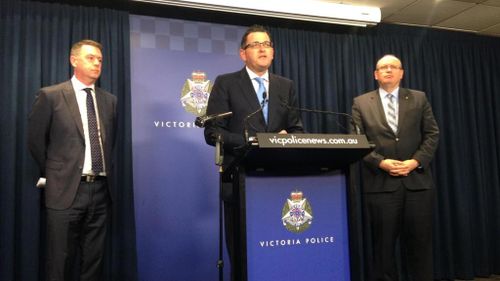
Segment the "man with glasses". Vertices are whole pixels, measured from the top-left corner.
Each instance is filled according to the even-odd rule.
[[[385,55],[377,63],[374,75],[379,85],[379,89],[354,98],[352,109],[353,119],[371,143],[376,145],[375,150],[364,158],[362,168],[364,200],[367,225],[366,229],[371,231],[372,252],[367,254],[370,258],[368,280],[387,281],[398,280],[395,252],[398,238],[401,246],[401,261],[409,276],[408,280],[429,281],[433,280],[432,241],[432,225],[434,192],[430,164],[438,145],[439,130],[430,105],[424,93],[399,87],[404,73],[401,62],[395,55]]]
[[[242,38],[239,51],[241,60],[245,63],[245,67],[239,71],[218,76],[215,81],[209,98],[206,115],[233,112],[231,118],[218,120],[206,127],[204,131],[206,142],[214,146],[216,137],[219,133],[224,143],[224,167],[234,160],[234,148],[244,146],[248,140],[245,136],[254,137],[257,132],[294,133],[303,131],[301,119],[297,111],[289,109],[288,105],[296,108],[298,104],[292,81],[283,77],[268,72],[274,56],[274,51],[270,33],[262,26],[255,25],[248,28]],[[243,254],[239,242],[240,225],[238,205],[239,198],[233,187],[230,175],[225,173],[223,181],[223,192],[225,222],[226,240],[231,262],[231,274],[232,280],[243,280],[240,264]]]

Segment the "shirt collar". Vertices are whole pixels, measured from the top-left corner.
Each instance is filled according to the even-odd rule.
[[[83,83],[76,78],[77,77],[73,75],[71,79],[71,84],[72,82],[73,87],[75,90],[75,92],[81,91],[86,88],[91,88],[95,93],[95,84],[89,85],[88,86]]]
[[[253,79],[257,77],[263,78],[264,81],[269,81],[269,73],[267,70],[264,75],[260,76],[259,76],[256,74],[251,70],[247,67],[246,66],[246,70],[251,80],[255,80]]]
[[[383,88],[379,88],[379,94],[381,98],[382,99],[386,98],[386,97],[389,93],[385,90]],[[390,94],[392,94],[395,98],[395,100],[398,100],[399,93],[399,89],[400,89],[398,86],[397,88],[393,90]]]

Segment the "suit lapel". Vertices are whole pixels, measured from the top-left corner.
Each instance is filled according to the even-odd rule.
[[[66,102],[69,108],[72,117],[75,123],[82,138],[84,139],[84,133],[82,120],[79,109],[77,101],[75,92],[71,83],[71,81],[68,81],[64,86],[63,91],[63,95]]]
[[[245,68],[243,68],[240,73],[240,76],[239,85],[242,93],[249,106],[250,110],[248,111],[253,112],[259,109],[261,106],[259,103],[255,90],[248,74]],[[263,118],[263,114],[261,113],[253,117],[254,118],[259,120],[259,123],[265,127],[265,122]]]
[[[398,122],[398,134],[400,133],[400,129],[404,127],[402,125],[405,120],[406,113],[408,109],[408,104],[410,97],[410,93],[407,89],[401,88],[400,87],[399,93],[399,97],[398,101],[399,103]]]
[[[276,109],[280,107],[280,103],[281,99],[279,96],[280,92],[281,93],[280,89],[280,85],[276,82],[279,80],[275,79],[275,78],[273,74],[269,74],[269,91],[268,95],[269,99],[268,110],[268,127],[273,129],[272,124],[274,123],[276,116],[275,112],[272,111],[272,109]]]
[[[245,68],[241,71],[241,73],[239,83],[241,91],[243,94],[252,111],[257,110],[260,106],[251,80]]]
[[[101,139],[104,146],[104,144],[106,140],[106,128],[107,124],[105,124],[104,120],[107,120],[103,117],[107,115],[106,109],[109,108],[107,104],[107,100],[102,92],[99,88],[95,87],[96,99],[98,111],[99,121],[100,130],[101,134]]]
[[[379,123],[384,125],[385,129],[389,131],[394,134],[394,133],[389,125],[387,121],[385,112],[380,95],[379,90],[374,90],[376,91],[373,91],[370,98],[371,102],[370,105],[372,109],[373,112],[375,112],[376,118],[380,121]]]

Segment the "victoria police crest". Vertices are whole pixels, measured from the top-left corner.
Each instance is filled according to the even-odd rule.
[[[196,116],[201,116],[205,115],[209,96],[211,91],[212,86],[210,80],[206,80],[206,74],[201,71],[193,71],[191,75],[191,79],[187,79],[183,87],[181,94],[181,100],[182,105],[186,111],[195,115]]]
[[[282,221],[287,230],[294,233],[300,233],[304,231],[309,228],[312,223],[313,218],[312,209],[307,199],[303,197],[303,193],[300,191],[292,191],[289,197],[285,203],[282,212]]]

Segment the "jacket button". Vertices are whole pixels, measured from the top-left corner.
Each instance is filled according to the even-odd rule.
[[[396,138],[395,141],[398,142],[399,140],[399,138]]]

